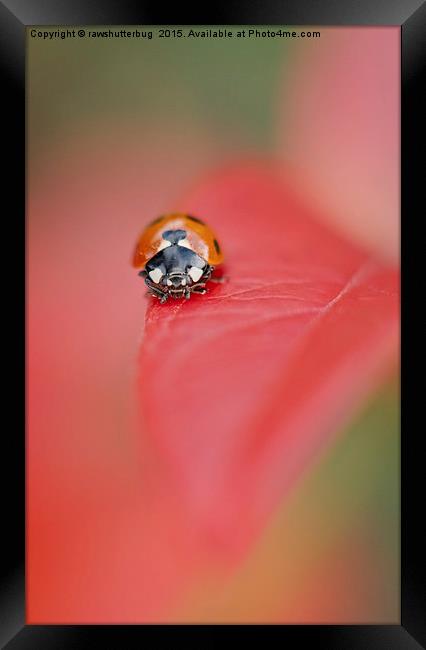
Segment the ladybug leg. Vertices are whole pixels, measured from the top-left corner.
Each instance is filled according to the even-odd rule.
[[[210,266],[208,266],[206,271],[205,272],[202,277],[202,280],[206,282],[207,281],[211,278],[212,271],[214,270],[214,267]]]
[[[199,283],[192,285],[191,289],[191,293],[192,292],[199,294],[204,294],[208,291],[203,287],[205,287],[205,283],[203,282],[204,283]]]
[[[208,277],[209,281],[217,283],[224,283],[226,279],[225,276],[212,276],[212,274],[215,268],[215,267],[211,265],[210,264]]]
[[[197,293],[200,294],[204,294],[208,291],[203,287],[205,287],[207,280],[208,282],[211,278],[211,274],[214,267],[210,266],[209,265],[201,278],[202,282],[199,282],[191,286],[191,292]]]
[[[158,298],[162,304],[167,301],[168,297],[168,294],[152,289],[153,290],[149,290],[146,295],[150,295]]]
[[[205,288],[206,282],[212,279],[211,276],[213,269],[214,271],[214,266],[208,265],[205,272],[201,278],[202,282],[199,282],[191,286],[191,292],[203,295],[207,292],[207,289]]]
[[[166,302],[168,298],[168,294],[163,291],[160,289],[154,284],[151,281],[147,275],[145,275],[145,283],[147,286],[149,290],[147,295],[152,295],[160,299],[162,303]]]

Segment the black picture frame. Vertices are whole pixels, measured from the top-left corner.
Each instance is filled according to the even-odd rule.
[[[404,217],[402,233],[402,269],[404,308],[402,315],[402,351],[401,504],[401,625],[249,626],[252,641],[257,633],[262,642],[271,630],[292,648],[305,644],[330,650],[411,649],[426,647],[425,580],[423,553],[426,543],[422,517],[424,508],[422,494],[421,418],[416,419],[416,406],[420,405],[421,382],[410,381],[412,363],[418,354],[414,349],[413,333],[419,320],[409,299],[414,278],[421,279],[419,259],[413,252],[416,225],[422,221],[420,189],[424,183],[424,168],[415,155],[426,147],[421,125],[426,110],[421,102],[422,74],[424,70],[424,42],[426,31],[426,4],[419,0],[390,0],[386,3],[361,0],[335,2],[334,0],[278,2],[256,0],[239,7],[231,0],[225,8],[206,8],[204,15],[189,19],[183,6],[178,17],[172,13],[165,18],[154,4],[114,0],[99,0],[83,3],[59,0],[7,0],[0,3],[0,60],[4,116],[3,127],[3,151],[7,181],[2,188],[6,250],[15,250],[9,275],[13,275],[13,282],[3,282],[4,295],[11,305],[6,324],[9,329],[4,340],[12,355],[7,383],[8,394],[22,396],[21,372],[24,368],[24,349],[21,336],[24,330],[25,290],[25,272],[19,273],[19,268],[25,269],[25,87],[25,32],[27,26],[108,24],[169,25],[353,25],[401,25],[401,137],[401,213]],[[23,400],[19,396],[16,403],[9,401],[5,411],[13,417],[3,432],[2,477],[5,482],[3,489],[3,551],[1,559],[0,610],[0,644],[8,649],[91,648],[97,645],[110,649],[132,647],[148,641],[148,634],[156,644],[163,635],[158,628],[173,628],[173,633],[182,626],[125,625],[49,626],[25,625],[25,425]],[[227,640],[233,640],[236,629],[247,626],[226,626]],[[201,639],[202,626],[190,626],[193,636]],[[222,626],[209,626],[212,643]],[[8,344],[17,337],[16,347]],[[404,331],[411,333],[408,342]]]

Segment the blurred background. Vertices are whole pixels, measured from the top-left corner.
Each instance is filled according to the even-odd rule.
[[[399,237],[399,28],[314,28],[322,33],[318,39],[166,39],[116,38],[46,39],[27,37],[27,169],[29,412],[27,443],[27,615],[29,623],[182,621],[186,622],[399,623],[399,399],[397,362],[384,383],[284,501],[252,548],[226,580],[216,578],[215,566],[205,559],[189,586],[154,604],[141,598],[139,609],[126,606],[127,590],[133,590],[131,559],[139,554],[138,535],[150,522],[136,520],[140,468],[135,441],[142,433],[135,393],[138,352],[146,303],[128,264],[136,236],[147,221],[169,209],[184,191],[227,163],[257,156],[274,162],[310,202],[320,207],[319,218],[387,264],[398,265]],[[130,556],[117,585],[107,578],[113,559]],[[176,568],[164,568],[163,591]]]

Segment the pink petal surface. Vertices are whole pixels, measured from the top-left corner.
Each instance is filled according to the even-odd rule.
[[[333,234],[281,183],[273,168],[255,163],[225,170],[214,178],[210,176],[181,202],[160,207],[162,188],[146,169],[141,184],[137,156],[117,147],[99,151],[89,142],[86,149],[54,166],[30,198],[29,395],[27,534],[27,621],[31,623],[178,622],[182,602],[213,570],[226,585],[227,567],[236,568],[281,499],[377,380],[394,350],[397,338],[397,272],[377,265],[366,254]],[[229,282],[183,304],[176,302],[162,306],[142,298],[143,284],[127,263],[146,205],[198,213],[215,227],[227,254]],[[137,352],[145,306],[148,305],[138,367]],[[138,426],[134,410],[140,401],[144,426]]]
[[[156,450],[171,492],[181,500],[196,539],[205,548],[224,557],[235,558],[251,543],[279,500],[379,380],[395,353],[398,333],[398,270],[380,264],[359,248],[332,232],[282,183],[274,168],[255,163],[231,169],[205,182],[175,207],[204,218],[217,231],[228,259],[228,283],[212,287],[207,295],[161,305],[153,300],[148,308],[140,358],[140,396],[147,435]]]

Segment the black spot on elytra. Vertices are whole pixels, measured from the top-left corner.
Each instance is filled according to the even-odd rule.
[[[170,230],[166,231],[162,234],[162,238],[167,241],[169,241],[172,245],[176,245],[181,240],[185,238],[187,234],[185,230],[179,229],[175,229],[177,230]]]
[[[158,223],[164,219],[164,216],[161,216],[156,218],[148,224],[148,227],[152,226]]]
[[[217,253],[219,254],[221,251],[220,246],[217,240],[215,238],[214,240],[214,245]]]
[[[205,222],[204,222],[200,219],[196,217],[189,215],[187,215],[187,218],[191,220],[199,223],[203,225],[205,225]]]

